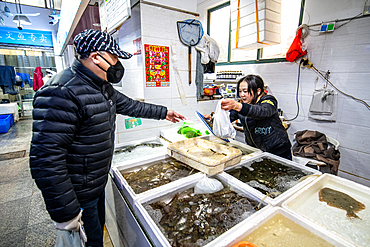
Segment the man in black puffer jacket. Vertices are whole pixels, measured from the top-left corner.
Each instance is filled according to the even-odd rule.
[[[47,210],[54,221],[57,229],[79,231],[83,222],[87,237],[87,246],[103,246],[103,227],[105,222],[104,193],[114,149],[114,142],[116,113],[129,116],[156,119],[166,119],[172,122],[178,122],[183,116],[163,106],[135,101],[115,90],[110,83],[116,83],[121,80],[124,70],[118,58],[129,59],[132,55],[121,50],[114,40],[109,34],[95,30],[86,30],[75,36],[74,43],[78,55],[71,67],[57,74],[35,94],[33,106],[33,134],[30,152],[30,163],[31,173],[38,187],[42,192]]]

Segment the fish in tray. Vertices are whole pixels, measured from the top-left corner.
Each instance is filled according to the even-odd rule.
[[[129,185],[137,195],[148,190],[167,184],[171,182],[190,175],[196,173],[192,168],[172,158],[168,158],[166,159],[150,163],[148,166],[132,172],[127,173],[121,170],[121,173]]]
[[[167,153],[172,157],[196,169],[209,175],[213,175],[223,171],[225,167],[237,164],[241,161],[242,153],[239,149],[234,148],[223,145],[199,138],[193,138],[184,140],[172,143],[167,146]]]
[[[193,156],[197,157],[201,157],[207,159],[219,161],[223,159],[223,158],[227,156],[227,154],[221,151],[221,152],[213,150],[212,148],[199,146],[193,146],[195,147],[190,147],[184,152],[186,153]]]
[[[220,191],[210,194],[194,194],[194,189],[191,189],[177,193],[169,202],[160,200],[156,202],[142,204],[148,213],[172,246],[202,246],[210,242],[217,237],[259,210],[259,202],[236,192],[227,187]]]
[[[354,213],[356,213],[364,209],[365,209],[365,205],[346,194],[336,190],[329,188],[325,187],[319,191],[319,200],[323,202],[325,202],[330,206],[338,208],[347,211],[347,217],[352,218],[356,218],[361,219]]]
[[[301,178],[311,175],[307,172],[297,168],[284,165],[269,159],[264,159],[261,161],[257,161],[252,163],[250,167],[242,166],[238,168],[231,170],[227,171],[227,173],[254,188],[274,199],[287,190],[299,183]]]
[[[114,153],[117,154],[117,153],[130,152],[136,148],[141,146],[152,147],[152,148],[159,147],[163,146],[163,144],[153,143],[142,143],[140,144],[134,145],[119,149],[115,150]]]

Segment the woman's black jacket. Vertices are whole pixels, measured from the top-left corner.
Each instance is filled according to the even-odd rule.
[[[165,119],[167,114],[167,107],[155,105],[132,100],[114,89],[110,83],[101,79],[76,59],[71,67],[54,76],[35,95],[33,105],[33,133],[30,151],[30,163],[31,173],[38,187],[42,192],[48,212],[53,220],[57,222],[65,222],[74,218],[80,211],[80,202],[95,200],[104,190],[108,178],[114,147],[116,113],[133,117],[142,117],[156,119]]]
[[[279,117],[277,109],[277,100],[272,95],[266,95],[261,97],[259,101],[254,105],[243,103],[242,111],[238,112],[234,110],[230,110],[230,117],[231,123],[239,118],[243,126],[245,136],[245,140],[247,144],[260,149],[263,151],[278,155],[286,152],[290,150],[291,144],[287,133]]]

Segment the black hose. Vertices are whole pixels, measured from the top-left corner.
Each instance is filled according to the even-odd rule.
[[[286,121],[292,121],[296,119],[298,117],[300,109],[299,104],[298,96],[299,90],[300,74],[301,64],[305,62],[306,61],[308,60],[301,59],[300,64],[299,62],[298,73],[297,88],[296,93],[296,97],[297,111],[296,116],[294,118],[285,120]]]

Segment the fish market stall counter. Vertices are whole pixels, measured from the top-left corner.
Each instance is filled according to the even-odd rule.
[[[153,222],[143,208],[151,205],[141,205],[149,200],[156,202],[166,200],[168,196],[178,197],[176,193],[185,193],[184,190],[188,191],[190,196],[194,196],[191,191],[197,182],[203,179],[205,175],[193,168],[167,155],[166,151],[168,143],[159,138],[151,138],[128,143],[116,147],[106,191],[106,213],[107,217],[106,224],[114,246],[151,246],[166,243],[170,246],[168,240],[164,240],[164,233],[160,233],[161,226],[152,227]],[[223,194],[230,203],[241,203],[252,210],[248,215],[247,210],[235,212],[239,215],[230,222],[226,218],[226,208],[220,207],[206,209],[209,204],[199,205],[197,201],[200,197],[204,200],[211,200],[199,195],[194,197],[195,203],[193,208],[188,206],[194,215],[197,208],[203,207],[206,211],[200,215],[206,215],[212,210],[214,215],[225,217],[224,222],[229,227],[215,227],[216,221],[207,223],[201,220],[186,223],[196,227],[203,227],[207,225],[207,236],[197,242],[207,241],[220,235],[232,226],[251,216],[260,214],[264,209],[269,207],[268,203],[264,202],[252,193],[240,189],[228,181],[221,181],[225,188],[220,192],[222,197],[216,197],[220,206],[224,203],[222,199]],[[249,154],[256,150],[250,150]],[[241,200],[245,203],[239,202]]]
[[[309,237],[316,236],[318,241],[322,241],[329,246],[364,246],[343,238],[338,239],[336,234],[331,233],[332,229],[316,225],[318,220],[312,219],[313,215],[300,215],[304,212],[311,211],[303,207],[306,198],[310,198],[311,194],[298,195],[309,188],[319,188],[316,181],[322,180],[323,175],[318,171],[281,158],[271,154],[259,152],[247,158],[241,159],[240,163],[226,167],[224,171],[215,175],[206,177],[219,182],[223,188],[213,194],[197,194],[196,187],[203,181],[207,181],[204,174],[182,162],[167,155],[169,143],[159,138],[155,137],[132,142],[116,147],[109,178],[106,189],[106,225],[114,246],[209,246],[231,246],[237,242],[246,239],[252,239],[253,233],[259,229],[262,224],[273,224],[275,215],[303,228],[299,233]],[[369,201],[357,196],[358,190],[351,189],[351,195],[360,202],[353,205],[357,207],[348,213],[354,215],[367,221],[359,225],[370,223],[367,219],[367,209],[362,209]],[[336,190],[336,183],[325,182]],[[232,145],[241,146],[246,145],[235,141]],[[369,188],[361,190],[369,192]],[[314,231],[318,227],[322,230]]]
[[[148,211],[145,210],[154,203],[156,206],[165,204],[163,216],[168,208],[172,208],[174,214],[180,208],[184,208],[189,217],[186,223],[185,232],[202,232],[198,229],[204,229],[205,236],[190,241],[199,242],[201,247],[224,233],[231,227],[238,224],[246,219],[251,220],[258,217],[269,205],[251,192],[241,189],[231,181],[226,180],[221,177],[216,178],[225,188],[218,192],[219,196],[194,195],[193,188],[200,180],[204,179],[205,175],[197,170],[167,155],[166,151],[168,143],[158,138],[151,138],[128,143],[116,147],[106,191],[106,225],[114,246],[171,246],[170,241],[185,241],[181,240],[166,239],[176,231],[176,227],[169,233],[160,231],[164,229],[153,217],[153,211],[158,212],[158,207]],[[226,213],[229,207],[223,207],[225,203],[239,206],[234,206],[233,217]],[[191,197],[193,206],[181,205],[181,201],[186,200],[182,197]],[[214,199],[217,201],[211,203],[205,203]],[[204,208],[202,212],[197,212],[200,208]],[[256,150],[252,149],[247,155]],[[180,211],[179,218],[184,212]],[[241,155],[243,151],[237,150]],[[195,219],[191,214],[197,215]],[[208,216],[208,221],[203,218]],[[226,145],[224,149],[230,149]],[[168,200],[169,196],[173,198]]]
[[[197,246],[227,246],[233,238],[233,229],[241,224],[259,222],[271,205],[259,191],[250,188],[236,178],[227,175],[221,171],[210,178],[192,167],[167,155],[166,151],[182,147],[183,141],[178,142],[176,147],[158,138],[149,139],[132,142],[116,148],[108,184],[106,190],[106,224],[114,246],[179,246],[186,244]],[[249,149],[247,145],[234,141],[230,143],[213,143],[200,139],[193,138],[186,144],[209,145],[215,154],[222,153],[226,156],[235,154],[231,151],[236,147],[243,150],[236,150],[237,163],[230,163],[230,168],[260,155],[249,155],[255,151],[259,154],[263,154],[259,150]],[[219,191],[209,194],[197,194],[195,189],[200,182],[209,183],[210,179],[217,180],[222,187]],[[241,155],[249,157],[243,160]],[[187,145],[185,150],[190,150]]]
[[[271,206],[252,193],[247,191],[217,175],[213,178],[222,183],[223,189],[212,194],[195,194],[195,186],[202,178],[195,179],[181,185],[163,188],[155,193],[140,197],[133,204],[129,203],[124,195],[115,183],[111,176],[106,189],[106,225],[114,246],[182,246],[181,243],[197,243],[193,246],[225,246],[230,241],[232,233],[229,229],[242,223],[258,221]]]

